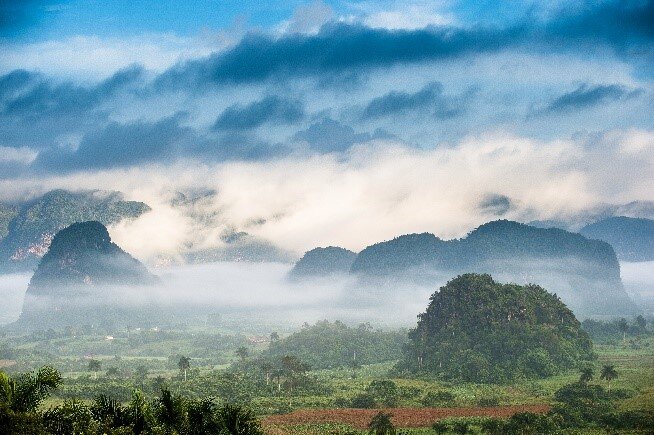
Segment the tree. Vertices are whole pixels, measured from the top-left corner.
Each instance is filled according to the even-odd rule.
[[[235,350],[236,355],[241,359],[241,362],[244,362],[247,357],[249,356],[249,352],[247,348],[243,346],[242,346]]]
[[[218,424],[220,428],[219,434],[244,435],[264,435],[259,423],[254,414],[250,409],[237,405],[226,403],[218,409],[217,414]]]
[[[580,374],[579,383],[585,385],[586,385],[592,380],[594,376],[594,372],[593,368],[589,367],[588,367],[581,369]]]
[[[366,392],[373,396],[375,400],[380,402],[387,407],[392,407],[396,405],[398,392],[396,384],[391,380],[373,380],[366,389]]]
[[[190,358],[183,356],[181,356],[178,362],[178,366],[181,372],[183,370],[184,378],[185,383],[187,379],[187,372],[190,367]]]
[[[370,422],[368,426],[370,434],[379,435],[395,435],[396,431],[394,426],[391,421],[391,414],[387,414],[380,411],[380,412],[373,417]]]
[[[11,410],[15,412],[34,412],[42,402],[45,399],[61,384],[62,378],[59,372],[55,369],[49,366],[44,366],[35,372],[25,373],[13,379],[0,371],[0,405],[4,405]]]
[[[292,406],[292,396],[294,387],[298,386],[309,367],[301,362],[296,356],[288,355],[281,358],[281,370],[286,380],[286,383],[289,388],[289,406]]]
[[[638,315],[635,320],[636,325],[638,328],[640,332],[646,332],[647,321],[646,320],[642,315]]]
[[[459,421],[455,422],[452,429],[456,434],[465,435],[469,433],[470,433],[470,428],[468,423],[463,421]]]
[[[623,336],[623,342],[627,341],[626,340],[626,334],[628,330],[629,327],[627,322],[625,318],[621,318],[618,323],[619,330],[622,332]]]
[[[614,365],[604,365],[601,371],[600,378],[600,379],[605,380],[607,381],[608,387],[608,391],[610,394],[611,385],[611,381],[617,378],[618,374],[616,370],[614,369]]]
[[[276,332],[272,332],[270,335],[270,340],[271,342],[275,342],[279,341],[280,338],[278,333]]]
[[[158,422],[168,429],[172,433],[176,432],[179,433],[184,421],[185,412],[184,405],[182,398],[173,396],[169,389],[165,387],[161,389],[161,395],[155,402],[155,411]]]
[[[437,422],[432,425],[432,429],[436,432],[437,435],[442,435],[446,434],[449,430],[449,426],[447,423],[441,422]]]
[[[94,374],[94,379],[98,380],[97,379],[97,372],[101,370],[101,363],[99,360],[91,359],[89,362],[88,366],[88,370],[93,372]]]

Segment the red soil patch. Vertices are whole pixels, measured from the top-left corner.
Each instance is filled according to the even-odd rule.
[[[396,427],[428,427],[440,419],[452,417],[494,417],[507,418],[518,412],[546,413],[551,407],[547,405],[517,405],[515,406],[480,407],[440,408],[390,408],[381,410],[392,415],[391,420]],[[380,409],[359,409],[347,408],[345,409],[310,409],[298,410],[288,414],[267,416],[263,421],[263,425],[290,425],[340,423],[363,429],[367,427],[372,417],[378,413]]]

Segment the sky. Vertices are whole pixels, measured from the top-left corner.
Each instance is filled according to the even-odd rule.
[[[219,244],[224,228],[241,229],[298,253],[315,246],[338,245],[356,249],[403,233],[429,231],[446,238],[458,237],[491,219],[561,219],[604,206],[654,200],[654,1],[563,1],[249,1],[68,1],[6,0],[0,6],[0,201],[21,201],[53,188],[118,190],[153,207],[153,211],[135,222],[112,228],[112,235],[143,258],[183,247]],[[202,198],[194,210],[176,210],[170,203],[179,191]]]

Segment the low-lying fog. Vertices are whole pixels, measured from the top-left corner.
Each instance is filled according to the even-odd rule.
[[[366,290],[364,295],[352,285],[351,278],[345,277],[299,282],[289,282],[286,277],[291,265],[272,263],[214,263],[179,267],[156,271],[163,281],[159,287],[112,288],[113,298],[128,306],[155,300],[161,305],[195,306],[221,313],[250,313],[260,321],[282,325],[300,325],[304,322],[311,323],[321,319],[340,320],[353,323],[369,322],[377,326],[411,326],[415,323],[416,315],[425,309],[430,294],[445,282],[440,282],[428,287],[401,288],[396,292],[377,293],[374,288]],[[25,274],[0,275],[0,293],[2,300],[0,307],[0,324],[12,323],[19,316],[30,275]],[[622,278],[628,292],[633,295],[637,303],[654,300],[654,262],[621,263]],[[356,298],[349,297],[354,290],[358,293]]]

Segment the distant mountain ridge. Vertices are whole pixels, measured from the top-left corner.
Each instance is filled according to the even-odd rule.
[[[654,220],[641,218],[633,218],[621,216],[604,219],[584,227],[580,231],[581,234],[591,239],[603,240],[613,246],[619,259],[625,261],[637,262],[654,260]]]
[[[463,273],[487,273],[499,280],[521,284],[534,283],[556,293],[577,312],[588,315],[617,313],[622,314],[632,314],[638,310],[624,290],[620,276],[620,266],[613,248],[606,242],[588,239],[582,235],[554,228],[544,229],[506,220],[487,222],[471,232],[465,238],[445,241],[429,233],[403,235],[391,240],[368,246],[356,255],[349,272],[358,277],[361,286],[384,287],[395,291],[411,284],[429,285],[439,279],[447,279]]]
[[[150,285],[159,282],[158,278],[150,273],[144,265],[113,243],[105,226],[98,221],[89,221],[70,225],[55,235],[48,251],[43,257],[29,283],[22,313],[19,322],[36,322],[41,323],[47,318],[52,318],[57,311],[71,315],[75,312],[74,303],[87,297],[87,303],[95,303],[108,296],[103,289],[108,287]]]
[[[323,248],[315,248],[305,253],[299,261],[298,261],[290,272],[290,277],[295,278],[310,276],[326,276],[336,274],[348,274],[357,256],[355,252],[339,247],[330,246]]]
[[[6,235],[0,239],[0,273],[33,270],[42,256],[46,253],[54,234],[73,223],[96,220],[105,225],[115,224],[124,219],[133,219],[150,210],[149,206],[142,202],[124,200],[122,193],[97,191],[72,192],[64,190],[53,190],[42,196],[13,208],[13,211],[3,212],[0,207],[0,237],[2,233],[2,215],[8,216]]]

